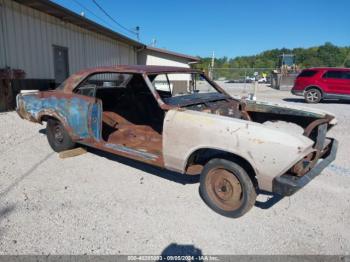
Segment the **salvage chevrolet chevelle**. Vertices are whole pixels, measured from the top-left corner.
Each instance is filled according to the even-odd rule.
[[[199,71],[186,68],[151,66],[118,66],[84,70],[71,76],[55,90],[42,92],[28,92],[17,95],[17,112],[23,118],[37,123],[47,122],[47,138],[52,149],[58,152],[74,148],[78,143],[189,175],[200,174],[200,193],[206,204],[216,212],[229,217],[239,217],[246,213],[254,205],[258,190],[271,192],[284,196],[290,196],[319,174],[336,157],[337,141],[326,136],[327,131],[337,123],[334,116],[326,112],[315,110],[234,99],[215,83]]]

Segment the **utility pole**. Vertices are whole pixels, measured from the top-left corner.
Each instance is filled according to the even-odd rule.
[[[215,54],[213,50],[212,56],[210,68],[209,72],[209,76],[212,80],[213,78],[213,72],[215,64]]]
[[[215,55],[214,50],[212,54],[211,67],[214,68],[215,59]]]
[[[136,26],[135,30],[138,42],[139,40],[140,42],[140,27],[138,26]]]
[[[156,45],[156,41],[157,43],[156,38],[153,38],[151,44],[152,47],[155,47]]]

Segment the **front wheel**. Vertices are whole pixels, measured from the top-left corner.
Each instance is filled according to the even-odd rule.
[[[231,161],[223,159],[211,159],[204,167],[200,179],[200,192],[202,197],[205,202],[211,209],[220,214],[227,217],[236,218],[241,217],[251,209],[255,203],[257,194],[253,182],[245,170],[239,165]]]
[[[322,94],[318,89],[312,88],[308,90],[305,93],[304,97],[306,102],[309,103],[316,103],[320,102],[322,98]]]
[[[47,138],[49,143],[51,147],[55,152],[59,152],[75,148],[75,144],[71,139],[68,133],[60,121],[53,119],[49,119],[47,122],[46,133],[47,131]]]

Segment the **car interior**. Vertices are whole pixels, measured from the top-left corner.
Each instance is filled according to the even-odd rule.
[[[85,80],[73,91],[78,94],[97,98],[101,100],[103,108],[102,119],[102,137],[105,142],[120,145],[161,155],[162,143],[162,131],[164,116],[164,112],[159,106],[157,102],[143,78],[141,74],[103,73],[97,73],[89,77]]]

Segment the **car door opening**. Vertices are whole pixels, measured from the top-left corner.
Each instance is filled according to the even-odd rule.
[[[113,144],[148,152],[160,156],[162,147],[162,130],[164,117],[164,113],[150,91],[141,74],[103,73],[98,73],[87,78],[77,89],[76,93],[89,96],[93,96],[102,101],[103,110],[102,115],[102,139],[108,144]]]

